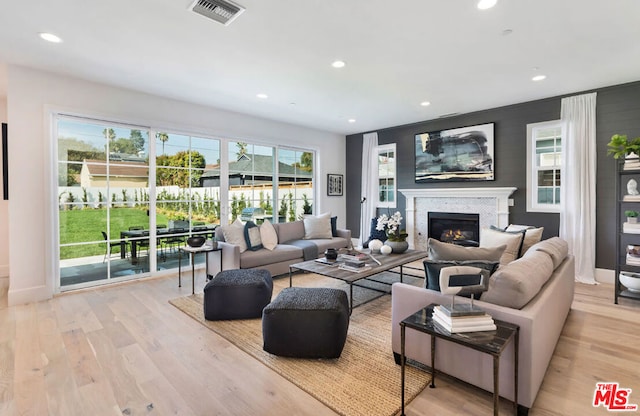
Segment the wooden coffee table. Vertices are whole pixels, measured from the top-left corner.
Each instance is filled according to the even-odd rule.
[[[349,291],[350,313],[353,309],[353,285],[357,282],[377,274],[399,267],[400,282],[403,282],[403,266],[414,261],[426,258],[428,253],[426,251],[412,250],[408,250],[401,254],[395,254],[383,255],[377,254],[372,256],[381,264],[378,264],[370,259],[365,260],[370,269],[358,272],[354,272],[340,269],[337,264],[326,264],[313,260],[293,264],[289,266],[289,270],[290,288],[292,285],[292,276],[294,270],[301,270],[344,281],[349,284]]]

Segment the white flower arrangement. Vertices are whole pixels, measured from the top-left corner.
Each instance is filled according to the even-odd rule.
[[[408,235],[404,229],[400,229],[403,218],[398,210],[391,217],[386,214],[381,215],[378,219],[376,229],[379,231],[385,231],[387,236],[390,241],[404,241]]]

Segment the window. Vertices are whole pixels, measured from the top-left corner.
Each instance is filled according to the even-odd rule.
[[[396,208],[396,149],[395,144],[391,144],[378,146],[377,151],[378,179],[378,197],[377,206],[384,208]]]
[[[527,212],[560,212],[561,166],[561,146],[563,131],[563,124],[559,120],[547,122],[527,124]]]

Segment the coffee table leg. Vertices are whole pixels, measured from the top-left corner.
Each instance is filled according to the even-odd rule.
[[[196,293],[195,292],[195,261],[194,259],[195,253],[192,252],[191,254],[192,272],[192,294]]]
[[[289,271],[289,287],[292,287],[292,269],[290,266]]]
[[[179,287],[181,287],[181,255],[179,255]]]
[[[350,293],[349,297],[350,305],[350,315],[352,314],[353,308],[353,282],[349,283]]]
[[[493,397],[494,412],[494,416],[498,416],[499,412],[499,356],[493,356],[493,369],[494,375],[493,373],[494,378],[493,382],[494,386]]]
[[[404,266],[400,265],[400,282],[403,283],[403,267]]]

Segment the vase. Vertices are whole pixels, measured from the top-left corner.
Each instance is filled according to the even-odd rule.
[[[397,254],[403,253],[404,252],[408,249],[409,245],[407,241],[393,241],[387,240],[384,244],[392,248],[392,253]]]

